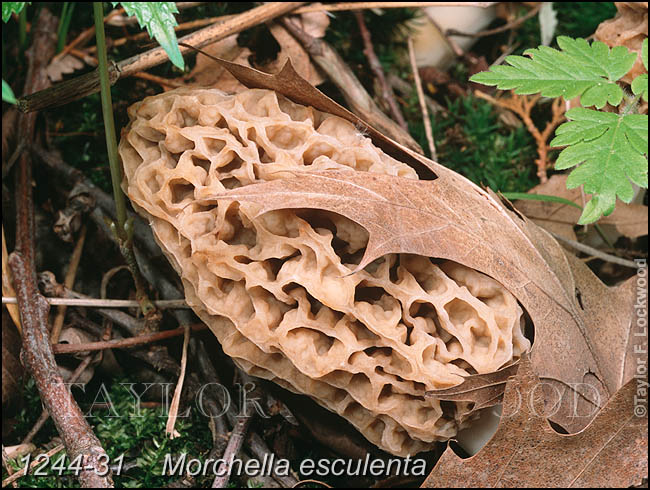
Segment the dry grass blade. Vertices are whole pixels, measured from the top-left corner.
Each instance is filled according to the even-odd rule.
[[[64,281],[65,287],[69,289],[73,288],[86,236],[86,225],[83,225],[73,252]],[[51,332],[51,341],[53,344],[57,343],[62,329],[67,307],[63,305],[58,308],[58,310],[54,320]]]
[[[409,57],[414,78],[414,80],[419,102],[427,140],[429,147],[431,158],[433,160],[437,160],[437,154],[432,131],[431,123],[426,102],[425,101],[424,94],[415,57],[412,38],[410,36],[408,40]]]
[[[182,350],[181,365],[180,372],[170,407],[168,418],[165,430],[165,434],[172,439],[181,436],[175,429],[175,424],[178,414],[185,377],[187,362],[188,347],[191,330],[189,325],[184,325],[184,337]]]

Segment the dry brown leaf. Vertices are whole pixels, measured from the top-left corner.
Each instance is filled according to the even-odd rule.
[[[54,82],[61,81],[64,74],[69,74],[84,67],[84,62],[71,54],[67,54],[62,57],[53,59],[47,68],[47,74],[51,81]]]
[[[540,383],[527,356],[519,361],[519,373],[508,381],[504,397],[504,412],[497,433],[477,455],[465,460],[455,455],[452,449],[448,448],[423,484],[423,488],[468,487],[629,487],[640,483],[647,474],[648,416],[638,416],[644,408],[647,415],[647,396],[644,403],[636,400],[638,385],[648,380],[631,380],[622,387],[582,432],[572,435],[561,435],[554,431],[544,416],[544,402]]]
[[[345,171],[304,172],[279,180],[247,186],[204,198],[254,202],[260,206],[260,214],[277,209],[302,208],[325,209],[342,215],[365,227],[371,237],[358,270],[386,253],[409,253],[455,261],[486,274],[498,281],[514,294],[531,317],[535,327],[535,342],[532,352],[533,365],[540,376],[547,380],[549,406],[555,406],[561,393],[561,403],[553,419],[572,433],[584,428],[599,407],[633,375],[629,341],[634,299],[631,280],[617,288],[607,288],[579,259],[567,254],[551,236],[521,215],[506,208],[492,192],[482,190],[461,176],[429,161],[438,177],[435,181],[417,181],[389,176]]]
[[[238,93],[247,88],[242,84],[225,69],[217,64],[210,58],[202,53],[198,53],[196,63],[189,75],[183,82],[194,86],[217,88],[228,93]],[[238,34],[234,34],[218,42],[208,45],[202,51],[210,55],[250,67],[248,59],[252,53],[248,48],[239,46],[237,42]]]
[[[629,50],[637,53],[637,59],[633,67],[622,79],[622,80],[630,84],[635,77],[646,72],[641,59],[641,49],[643,40],[648,37],[648,2],[617,2],[616,5],[618,12],[615,18],[602,22],[597,29],[594,38],[605,43],[611,47],[618,46],[626,46]]]
[[[324,78],[317,68],[312,62],[309,55],[302,46],[284,27],[274,22],[270,27],[271,33],[282,48],[276,59],[264,67],[265,71],[273,73],[278,72],[283,65],[290,59],[297,73],[311,84],[315,86],[323,82]]]
[[[476,411],[502,403],[504,388],[508,378],[516,374],[518,367],[518,363],[513,363],[493,373],[475,375],[468,378],[460,385],[445,389],[430,391],[427,395],[441,400],[454,401],[467,401],[475,403],[472,411]]]
[[[580,209],[564,204],[552,202],[525,200],[519,200],[514,203],[517,209],[543,228],[572,240],[578,240],[573,229],[582,213]],[[601,225],[613,225],[619,233],[630,238],[636,238],[648,234],[648,210],[647,206],[619,202],[611,215],[603,217],[597,223]],[[530,194],[541,194],[561,197],[583,206],[583,200],[580,189],[566,189],[566,174],[559,174],[551,177],[546,183],[538,185],[529,191]],[[585,198],[585,203],[589,198],[589,194]]]

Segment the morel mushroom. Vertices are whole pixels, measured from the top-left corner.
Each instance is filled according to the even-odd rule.
[[[339,215],[320,210],[278,210],[257,217],[258,204],[221,200],[209,206],[200,198],[257,182],[285,178],[303,170],[351,169],[417,179],[415,171],[387,155],[346,120],[292,102],[272,91],[256,89],[229,96],[215,89],[180,89],[145,99],[129,108],[130,123],[121,136],[120,150],[125,172],[124,188],[137,210],[149,220],[159,243],[183,280],[187,302],[215,334],[225,350],[246,373],[273,381],[290,390],[307,395],[352,423],[367,439],[388,452],[403,456],[431,448],[434,442],[451,438],[468,423],[470,407],[467,403],[442,403],[424,395],[427,391],[457,385],[465,375],[495,371],[531,347],[522,333],[523,313],[516,299],[495,280],[457,263],[404,254],[385,255],[357,273],[350,274],[362,257],[369,236],[364,228]]]

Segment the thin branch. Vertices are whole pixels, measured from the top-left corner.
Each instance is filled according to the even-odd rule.
[[[448,36],[456,36],[476,38],[484,37],[504,32],[508,30],[517,28],[527,20],[537,15],[544,2],[540,2],[531,9],[531,10],[521,17],[500,27],[488,30],[480,31],[476,33],[470,33],[458,31],[454,29],[449,29],[444,33]]]
[[[134,77],[153,82],[158,84],[162,86],[165,90],[173,88],[186,87],[184,83],[174,80],[168,79],[150,74],[145,72],[134,73]]]
[[[437,154],[432,131],[431,123],[427,106],[425,102],[423,89],[422,88],[421,81],[416,63],[415,55],[412,38],[409,35],[408,42],[409,58],[414,77],[419,102],[422,114],[427,141],[429,146],[430,154],[432,160],[437,160]]]
[[[375,52],[372,42],[371,35],[367,28],[362,11],[356,10],[354,12],[364,43],[364,52],[382,90],[382,97],[392,113],[393,117],[404,130],[408,132],[408,126],[396,102],[392,87],[387,83],[382,66]]]
[[[101,461],[108,457],[59,373],[50,345],[47,324],[49,305],[37,289],[34,255],[34,206],[32,194],[32,161],[29,151],[23,151],[20,157],[20,163],[16,173],[17,216],[16,249],[9,258],[23,329],[23,361],[35,381],[44,407],[49,411],[71,459],[80,458],[83,468],[79,475],[81,486],[103,488],[113,486],[111,474],[100,476]],[[48,85],[46,68],[54,54],[56,43],[54,33],[56,29],[56,19],[45,7],[40,10],[38,21],[33,28],[33,43],[30,49],[29,66],[24,92],[29,93],[43,89]],[[21,116],[20,126],[20,139],[28,146],[34,139],[34,126],[36,113]]]
[[[410,96],[415,89],[407,81],[403,80],[393,73],[388,74],[388,81],[393,88],[405,95]],[[443,114],[447,114],[448,110],[443,106],[429,96],[425,95],[424,99],[430,111],[435,114],[439,113]]]
[[[138,300],[119,300],[86,298],[82,298],[66,297],[68,298],[45,297],[46,302],[51,306],[78,306],[85,307],[112,308],[139,307]],[[185,309],[190,308],[184,300],[161,300],[159,301],[153,301],[154,305],[161,309],[173,309],[180,308]],[[2,296],[2,304],[17,304],[17,298],[13,297],[8,297]]]
[[[305,48],[314,62],[323,70],[342,93],[351,111],[361,119],[380,132],[401,144],[421,154],[422,150],[412,136],[395,122],[383,113],[367,92],[356,76],[339,55],[329,44],[322,39],[316,38],[310,35],[289,19],[285,17],[280,20],[287,29]]]
[[[434,16],[430,14],[428,10],[422,10],[429,21],[441,35],[451,50],[456,56],[460,58],[465,55],[464,51],[456,41],[450,37],[447,33],[438,23]]]
[[[95,351],[109,349],[127,348],[159,341],[185,334],[185,327],[180,327],[176,329],[159,332],[144,334],[133,337],[87,343],[71,344],[56,344],[51,347],[55,354],[67,354],[90,351]],[[209,327],[203,324],[197,324],[189,326],[192,331],[200,331],[205,330]]]
[[[21,444],[26,444],[30,443],[45,423],[49,418],[49,413],[47,409],[44,408],[39,418],[32,428],[22,441]],[[83,360],[77,367],[68,381],[70,385],[76,382],[89,365],[92,360],[92,356],[86,356]]]
[[[85,241],[87,226],[83,224],[81,230],[79,237],[74,249],[64,281],[64,285],[69,289],[73,288]],[[51,332],[51,343],[56,344],[58,341],[63,325],[67,307],[63,305],[58,308],[57,314],[54,320]]]
[[[553,232],[548,232],[559,241],[575,249],[607,262],[613,263],[634,269],[638,269],[638,264],[635,262],[611,255],[589,246],[564,237],[563,236]]]
[[[222,460],[226,462],[227,468],[223,475],[216,476],[212,484],[212,488],[224,488],[228,485],[230,469],[230,463],[237,455],[240,451],[244,442],[252,421],[253,416],[248,416],[239,419],[236,424],[231,433],[230,438]]]
[[[43,464],[43,460],[36,458],[30,463],[28,468],[24,467],[2,481],[2,486],[3,488],[9,484],[12,483],[25,475],[26,471],[31,471],[37,466]],[[55,447],[46,453],[46,457],[50,458],[65,448],[64,444],[60,444]]]
[[[306,2],[270,2],[242,13],[224,22],[220,22],[182,37],[179,41],[199,48],[223,39],[227,37],[285,14],[297,8]],[[18,107],[23,113],[48,108],[57,107],[100,91],[99,74],[97,70],[88,74],[59,83],[48,90],[34,92],[18,100]],[[113,85],[118,79],[127,77],[149,69],[169,60],[168,56],[162,47],[157,47],[153,49],[128,58],[109,68],[110,81]],[[192,52],[187,48],[180,46],[181,54]]]
[[[343,3],[319,4],[314,4],[296,9],[294,13],[299,14],[311,12],[326,11],[339,11],[363,9],[386,8],[413,8],[434,6],[453,7],[465,7],[470,6],[483,8],[487,8],[499,2],[345,2]]]

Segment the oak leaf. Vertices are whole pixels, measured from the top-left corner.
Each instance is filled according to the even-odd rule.
[[[647,395],[644,401],[637,398],[638,387],[647,387],[647,379],[631,379],[615,394],[587,427],[577,434],[567,435],[557,433],[546,420],[542,384],[534,371],[529,358],[525,355],[519,362],[517,375],[509,379],[505,389],[503,412],[497,432],[480,452],[468,459],[460,459],[449,446],[421,487],[426,488],[473,487],[628,487],[638,484],[647,476],[648,466],[647,451],[648,445]]]

